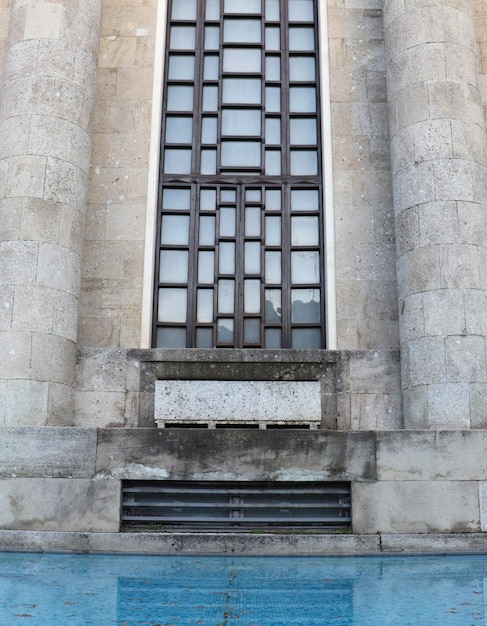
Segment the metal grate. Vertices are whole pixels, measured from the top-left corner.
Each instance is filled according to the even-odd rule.
[[[339,482],[237,482],[144,481],[123,481],[122,523],[133,529],[165,530],[174,526],[198,529],[213,529],[224,530],[266,528],[301,528],[346,530],[351,527],[350,483]]]

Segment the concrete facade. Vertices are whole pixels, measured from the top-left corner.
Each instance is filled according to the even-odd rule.
[[[221,469],[237,456],[242,464],[232,479],[273,480],[346,480],[352,483],[354,534],[367,537],[365,551],[376,552],[369,535],[381,533],[393,552],[403,537],[411,552],[426,549],[419,535],[433,535],[437,546],[446,545],[453,532],[476,537],[454,545],[481,546],[487,527],[487,209],[485,108],[487,104],[487,9],[483,0],[319,0],[323,84],[330,88],[322,122],[329,140],[327,170],[327,275],[336,278],[327,308],[337,325],[327,350],[166,350],[150,348],[152,266],[166,8],[166,0],[0,0],[0,503],[1,532],[118,533],[121,479],[134,477],[181,478],[178,465],[199,436],[203,452],[216,445]],[[270,390],[314,386],[319,407],[312,415],[307,398],[296,393],[302,423],[319,426],[319,431],[240,431],[247,445],[242,451],[228,433],[155,428],[167,415],[155,391],[179,381],[187,387],[185,414],[195,415],[205,382],[233,384],[234,402],[249,405],[254,382]],[[200,461],[187,461],[185,480],[210,480]],[[271,421],[285,421],[286,393],[273,404]],[[261,462],[270,440],[279,451],[269,467]],[[148,459],[137,449],[141,440],[158,442]],[[134,438],[134,451],[127,453],[125,438]],[[224,414],[223,393],[214,400]],[[241,422],[251,422],[249,408]],[[37,507],[39,492],[46,501]]]

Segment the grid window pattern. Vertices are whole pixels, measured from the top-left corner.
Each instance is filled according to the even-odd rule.
[[[158,347],[224,347],[321,348],[324,344],[323,268],[323,232],[318,71],[316,0],[172,0],[169,4],[161,161],[154,325],[154,345]]]

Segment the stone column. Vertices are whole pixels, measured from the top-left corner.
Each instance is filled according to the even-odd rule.
[[[0,426],[67,425],[72,423],[76,350],[77,317],[84,218],[91,145],[90,124],[93,108],[102,0],[13,0],[3,82],[0,88]]]
[[[403,393],[406,428],[487,428],[486,340],[487,332],[487,250],[485,130],[478,84],[478,64],[471,0],[385,0],[384,12],[396,234]]]

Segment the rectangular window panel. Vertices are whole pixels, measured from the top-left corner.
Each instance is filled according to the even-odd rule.
[[[246,0],[243,3],[242,0],[224,0],[224,9],[225,13],[240,14],[248,13],[252,13],[256,14],[261,12],[261,0]]]
[[[199,246],[213,246],[215,243],[215,216],[201,216],[199,224]]]
[[[291,253],[291,279],[293,284],[312,284],[319,283],[320,278],[319,265],[319,253],[316,251],[295,251]]]
[[[291,51],[311,51],[315,49],[314,28],[294,27],[289,29],[289,47]]]
[[[260,207],[246,207],[245,212],[245,236],[260,237],[261,233],[261,211]]]
[[[222,136],[259,136],[261,133],[261,114],[260,110],[247,109],[224,109],[222,112]]]
[[[204,44],[205,50],[219,50],[219,27],[211,26],[205,27]]]
[[[182,80],[194,80],[195,66],[195,59],[194,55],[175,55],[171,54],[169,57],[169,68],[168,73],[169,79]]]
[[[280,29],[277,27],[266,27],[265,32],[265,47],[266,51],[275,51],[280,50]]]
[[[206,0],[206,7],[205,16],[206,20],[211,20],[215,21],[220,19],[220,0]]]
[[[282,312],[281,295],[281,289],[265,289],[265,323],[280,323],[282,320],[281,316]]]
[[[273,251],[265,251],[265,282],[268,284],[281,284],[281,252]]]
[[[265,242],[266,246],[281,246],[281,217],[275,216],[269,216],[265,218]]]
[[[290,141],[291,145],[310,145],[317,144],[318,137],[317,136],[317,128],[316,119],[312,118],[294,118],[290,120]]]
[[[244,247],[244,253],[245,257],[244,266],[244,270],[245,274],[260,274],[261,270],[261,266],[260,249],[261,245],[260,242],[245,242]]]
[[[187,289],[181,288],[160,288],[158,296],[159,297],[158,316],[160,322],[182,323],[186,322],[187,316]]]
[[[215,55],[205,55],[204,60],[204,67],[203,74],[204,80],[218,80],[219,64],[219,57]]]
[[[246,191],[245,198],[247,202],[260,202],[261,200],[261,190],[259,189],[247,189]]]
[[[261,69],[261,53],[260,49],[226,48],[223,53],[223,71],[227,73],[260,73]]]
[[[291,150],[291,174],[296,175],[316,175],[318,170],[317,152],[314,150]]]
[[[214,252],[210,251],[200,251],[198,254],[198,282],[202,284],[214,284]]]
[[[202,144],[216,144],[217,140],[217,125],[218,121],[217,117],[204,117],[202,121]]]
[[[265,330],[265,348],[270,349],[279,349],[282,347],[281,338],[281,334],[282,334],[280,329],[269,328]]]
[[[191,161],[192,153],[190,149],[172,149],[166,148],[164,154],[164,173],[183,174],[187,174],[191,173]]]
[[[266,175],[281,175],[281,152],[278,150],[265,150],[265,171]]]
[[[292,349],[316,349],[321,348],[321,332],[319,328],[296,328],[292,330]]]
[[[251,167],[260,167],[261,163],[261,147],[260,142],[232,141],[222,141],[221,146],[221,163],[222,167],[236,167],[240,168]]]
[[[290,109],[291,113],[316,113],[316,89],[313,87],[291,87],[289,92],[290,96]]]
[[[234,237],[236,230],[236,209],[224,207],[220,209],[220,237]]]
[[[218,111],[218,86],[205,86],[203,89],[203,111]]]
[[[280,118],[267,117],[265,122],[266,126],[265,131],[265,143],[268,145],[281,145],[282,141],[281,130],[281,123]]]
[[[248,344],[256,344],[260,342],[260,319],[244,319],[244,342]]]
[[[292,323],[320,323],[320,291],[317,289],[293,289],[291,294],[292,298]]]
[[[313,0],[289,0],[288,8],[289,14],[289,22],[314,22],[314,15]]]
[[[197,296],[197,323],[211,323],[213,320],[213,304],[214,294],[213,289],[198,289]]]
[[[233,343],[234,339],[234,319],[227,319],[221,318],[218,320],[217,333],[217,339],[218,343]]]
[[[295,82],[314,82],[316,78],[316,74],[315,61],[314,57],[306,56],[291,56],[289,62],[290,81]]]
[[[160,282],[169,283],[186,283],[188,279],[188,250],[162,250],[160,256]]]
[[[215,210],[216,206],[216,189],[202,189],[200,192],[200,209],[208,211]]]
[[[213,348],[213,332],[211,328],[196,328],[196,348]]]
[[[172,11],[171,16],[173,20],[177,20],[181,21],[185,20],[189,20],[193,21],[196,20],[196,14],[197,0],[178,0],[172,3]]]
[[[260,280],[252,280],[248,279],[244,281],[244,313],[249,314],[259,314],[261,309],[260,300]]]
[[[280,56],[270,56],[266,56],[265,69],[265,77],[267,81],[281,81]]]
[[[223,78],[223,97],[222,99],[224,104],[240,103],[245,104],[261,104],[261,83],[260,79],[246,78]]]
[[[180,245],[189,245],[189,216],[183,215],[162,215],[161,236],[161,244]]]
[[[312,189],[293,189],[291,192],[291,211],[318,211],[319,207],[319,201],[318,190]]]
[[[216,171],[216,150],[202,149],[201,152],[201,174],[215,175]]]
[[[261,21],[256,19],[226,19],[224,22],[224,43],[261,43]]]
[[[163,191],[163,208],[170,210],[190,210],[190,199],[191,193],[190,189],[184,188],[165,188]]]
[[[279,87],[266,87],[265,92],[265,108],[266,112],[281,112],[281,91]]]
[[[176,85],[171,85],[168,87],[167,98],[167,111],[193,111],[193,99],[194,89],[192,86]]]
[[[265,196],[265,209],[269,211],[281,211],[281,190],[271,189],[267,189]]]
[[[316,217],[299,216],[299,217],[291,217],[291,245],[296,246],[317,246],[319,243],[319,229],[318,218]]]
[[[170,49],[174,50],[181,49],[193,50],[195,47],[195,35],[196,31],[193,26],[172,26],[170,32]]]
[[[227,275],[235,273],[235,244],[232,242],[221,242],[219,246],[219,273],[222,274],[227,274]],[[227,311],[220,311],[223,312],[229,312]]]
[[[184,117],[168,116],[166,119],[166,128],[165,139],[166,143],[191,143],[193,136],[193,122],[191,117]]]
[[[174,327],[163,327],[158,329],[157,334],[157,346],[163,348],[170,348],[174,349],[186,347],[186,328]]]
[[[218,280],[218,313],[223,314],[234,314],[235,284],[233,280]]]
[[[280,0],[265,0],[265,19],[268,21],[280,21]]]

